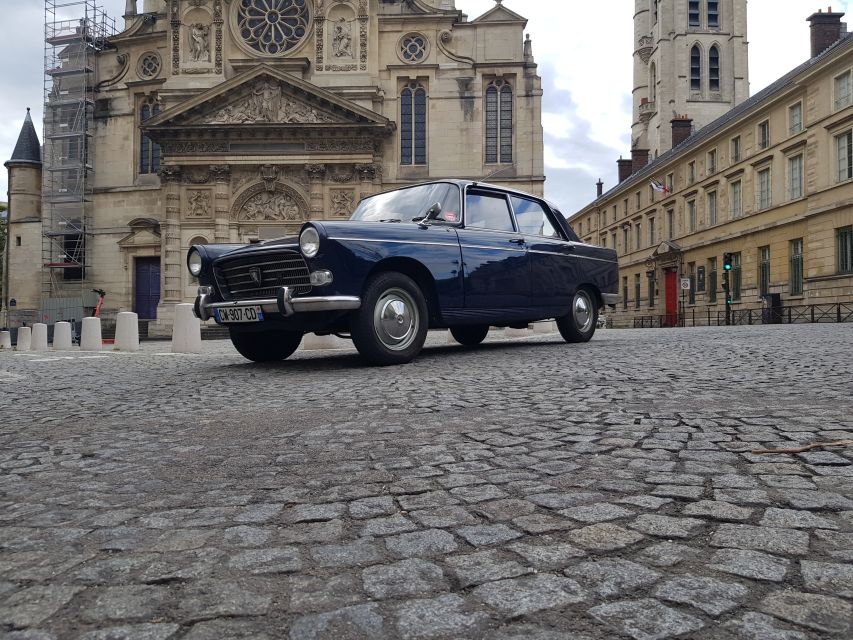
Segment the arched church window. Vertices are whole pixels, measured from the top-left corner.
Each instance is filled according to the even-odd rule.
[[[701,91],[701,53],[698,45],[694,45],[691,49],[690,58],[690,89],[693,91]]]
[[[301,42],[308,31],[309,11],[307,0],[239,0],[237,11],[237,28],[242,39],[250,47],[261,53],[269,55],[279,55],[291,49]]]
[[[486,140],[485,159],[486,163],[511,163],[513,156],[513,99],[511,86],[503,80],[495,80],[489,84],[486,90],[486,120],[485,124]]]
[[[139,173],[143,174],[158,173],[160,168],[161,149],[159,144],[150,139],[143,131],[140,135],[140,154]],[[140,124],[151,118],[157,116],[160,112],[160,106],[156,103],[150,104],[145,102],[140,109]]]
[[[709,90],[713,92],[720,92],[720,57],[718,48],[716,45],[711,47],[709,54]]]
[[[426,102],[427,94],[425,88],[417,83],[410,83],[401,92],[400,130],[401,134],[401,165],[426,165]]]

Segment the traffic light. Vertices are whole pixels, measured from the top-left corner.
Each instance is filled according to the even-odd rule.
[[[723,254],[723,268],[725,272],[732,271],[732,262],[733,254],[728,252]]]

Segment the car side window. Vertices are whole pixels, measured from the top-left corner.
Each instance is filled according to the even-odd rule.
[[[559,238],[560,236],[548,217],[547,213],[540,204],[534,201],[523,198],[513,196],[511,198],[512,206],[516,216],[520,231],[525,234],[547,237]]]
[[[466,196],[466,213],[465,226],[471,228],[480,228],[492,230],[510,232],[514,231],[511,214],[505,197],[501,194],[493,194],[468,192]]]

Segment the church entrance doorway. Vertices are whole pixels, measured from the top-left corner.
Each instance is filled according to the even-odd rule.
[[[135,279],[134,286],[135,292],[134,309],[140,319],[155,319],[157,307],[160,299],[160,257],[140,257],[135,259]]]

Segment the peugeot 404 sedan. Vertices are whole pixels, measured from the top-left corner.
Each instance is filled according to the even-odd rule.
[[[351,338],[362,358],[372,365],[406,364],[420,352],[429,329],[448,328],[456,341],[469,347],[484,341],[490,327],[525,327],[531,322],[554,319],[564,341],[575,343],[589,342],[596,329],[599,310],[618,301],[618,273],[616,251],[581,242],[556,206],[542,199],[520,191],[467,180],[441,180],[388,191],[363,198],[348,220],[305,222],[298,236],[244,245],[195,245],[188,251],[187,266],[200,283],[194,307],[197,317],[227,326],[236,351],[254,362],[286,359],[297,349],[305,332]]]

